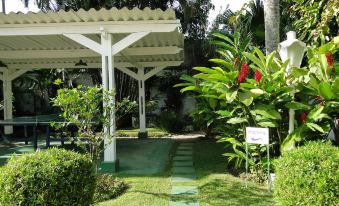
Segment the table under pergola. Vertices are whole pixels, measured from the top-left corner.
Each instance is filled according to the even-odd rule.
[[[146,133],[145,98],[145,81],[165,68],[171,66],[179,66],[183,61],[183,35],[179,32],[180,22],[175,18],[175,13],[171,8],[164,11],[159,9],[153,10],[146,8],[142,10],[135,8],[131,10],[126,8],[120,9],[113,8],[109,10],[103,9],[99,10],[91,9],[87,11],[81,9],[77,11],[40,12],[36,13],[29,12],[25,14],[21,13],[0,14],[0,60],[2,64],[0,68],[0,78],[3,82],[4,110],[4,120],[13,119],[12,110],[13,106],[12,97],[12,81],[28,71],[43,69],[66,69],[79,68],[76,64],[80,60],[84,61],[87,65],[81,65],[80,68],[101,68],[103,88],[111,91],[115,89],[114,74],[114,68],[118,69],[137,80],[139,87],[139,111],[140,133]],[[102,165],[102,171],[115,171],[117,160],[115,138],[104,151],[104,161]],[[113,114],[111,119],[112,126],[106,129],[107,134],[114,135],[115,131],[115,119]],[[10,126],[5,126],[5,134],[12,134],[14,129]]]

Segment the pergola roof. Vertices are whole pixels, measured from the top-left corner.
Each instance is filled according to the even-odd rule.
[[[8,69],[28,69],[51,68],[75,68],[74,64],[80,60],[86,61],[89,67],[101,68],[101,55],[94,48],[100,49],[100,43],[102,32],[112,33],[113,43],[117,43],[115,57],[114,61],[116,66],[131,67],[138,65],[145,67],[168,66],[175,66],[180,65],[183,60],[183,36],[178,30],[180,23],[176,19],[174,11],[170,9],[163,11],[159,9],[153,10],[146,8],[142,10],[135,8],[131,10],[126,8],[120,9],[113,8],[109,10],[104,9],[98,10],[91,9],[87,11],[81,9],[77,11],[42,12],[34,13],[30,12],[26,14],[20,13],[0,14],[0,60],[7,65]],[[79,38],[84,38],[92,41],[93,47],[89,48],[77,42]],[[122,41],[131,44],[126,48],[118,44]]]
[[[27,14],[21,13],[16,13],[12,12],[6,15],[2,13],[0,15],[0,24],[30,24],[53,23],[58,23],[91,22],[126,21],[136,21],[169,20],[177,20],[174,12],[171,8],[164,11],[160,9],[152,10],[148,8],[141,10],[137,8],[130,9],[126,8],[119,9],[115,8],[108,10],[107,9],[95,10],[93,8],[87,11],[80,9],[77,11],[72,10],[68,11],[61,10],[57,12],[50,11],[46,13],[41,11],[37,13],[29,12]]]

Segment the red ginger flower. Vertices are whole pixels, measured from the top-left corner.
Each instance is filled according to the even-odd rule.
[[[237,80],[238,84],[239,84],[245,81],[248,73],[248,65],[246,64],[242,64],[241,69],[238,76]]]
[[[330,51],[327,51],[326,54],[327,62],[329,67],[332,67],[333,65],[333,59]]]
[[[301,122],[304,123],[306,122],[307,117],[307,113],[303,111],[302,113],[301,111],[300,118]]]
[[[259,83],[260,83],[262,76],[259,70],[257,69],[256,68],[255,75],[255,80]]]

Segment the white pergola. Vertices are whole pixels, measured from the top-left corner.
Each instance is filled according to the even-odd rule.
[[[26,14],[20,13],[0,14],[0,59],[7,67],[0,67],[0,78],[3,82],[4,108],[4,119],[12,119],[12,81],[28,71],[39,69],[78,68],[74,65],[81,59],[86,62],[88,66],[80,66],[80,68],[102,68],[103,88],[113,91],[115,87],[114,76],[114,68],[118,69],[137,80],[139,85],[139,103],[140,133],[146,132],[145,101],[145,81],[149,78],[168,66],[179,66],[183,61],[183,36],[178,29],[180,22],[176,19],[174,11],[170,9],[163,11],[159,9],[153,10],[147,8],[143,10],[135,8],[131,10],[126,8],[120,9],[113,8],[109,10],[104,9],[98,10],[91,9],[87,11],[81,9],[77,11],[42,12],[34,13],[30,12]],[[104,163],[115,163],[117,159],[115,138],[104,152]],[[113,135],[115,131],[115,121],[113,116],[111,128],[107,128],[106,132]],[[5,135],[14,132],[11,126],[5,126]],[[145,68],[152,68],[149,72],[145,73]],[[137,73],[130,69],[137,68]]]

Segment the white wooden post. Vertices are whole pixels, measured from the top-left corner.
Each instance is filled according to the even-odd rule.
[[[147,137],[146,124],[145,104],[145,91],[144,68],[138,68],[138,76],[139,94],[139,129],[140,127],[139,136],[140,138],[145,137]]]
[[[112,34],[102,31],[101,37],[102,55],[102,68],[103,88],[106,90],[113,91],[115,86],[114,79],[114,61],[112,53]],[[110,118],[110,126],[104,129],[105,134],[107,135],[104,143],[106,147],[104,153],[104,161],[101,165],[101,170],[104,172],[115,172],[117,168],[116,142],[114,135],[115,131],[115,111],[111,111]],[[113,136],[112,141],[107,140],[108,135]],[[112,98],[108,101],[112,101],[109,103],[114,103],[115,99]]]
[[[8,71],[4,71],[3,74],[3,90],[4,108],[4,119],[12,119],[12,110],[13,106],[12,97],[12,81],[9,76],[9,72]],[[4,129],[4,133],[7,134],[12,134],[13,132],[13,127],[11,126],[5,126]]]

